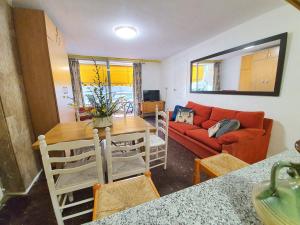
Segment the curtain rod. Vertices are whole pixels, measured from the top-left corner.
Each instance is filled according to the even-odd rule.
[[[123,58],[110,57],[96,56],[88,56],[72,54],[69,54],[68,57],[80,60],[92,60],[92,59],[104,61],[108,60],[113,61],[123,61],[136,62],[145,63],[147,62],[158,63],[162,62],[160,60],[150,59],[141,59]]]

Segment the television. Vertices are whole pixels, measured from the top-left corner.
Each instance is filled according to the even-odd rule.
[[[143,93],[143,100],[146,101],[160,101],[160,91],[158,90],[144,90]]]

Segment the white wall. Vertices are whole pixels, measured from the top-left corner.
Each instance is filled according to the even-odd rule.
[[[142,64],[142,89],[145,90],[159,90],[160,88],[160,77],[161,79],[160,63],[144,63],[146,64]]]
[[[239,88],[240,73],[241,61],[241,56],[236,56],[224,60],[221,64],[220,73],[220,86],[221,90],[238,90]]]
[[[231,29],[217,36],[202,43],[164,60],[161,67],[162,77],[161,88],[162,94],[166,95],[167,101],[167,107],[172,108],[176,104],[185,104],[189,99],[204,104],[239,110],[261,110],[265,111],[267,117],[274,119],[274,123],[269,151],[269,155],[288,149],[294,149],[293,145],[295,141],[300,139],[300,58],[300,15],[299,11],[291,6],[285,6],[269,12]],[[248,96],[221,95],[199,94],[189,94],[189,69],[191,60],[202,57],[246,43],[250,42],[281,33],[289,32],[288,42],[280,97]],[[167,96],[165,91],[168,87]]]

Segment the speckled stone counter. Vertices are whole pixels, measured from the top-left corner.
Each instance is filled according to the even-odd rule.
[[[253,224],[262,224],[257,216],[251,201],[251,196],[253,185],[269,178],[272,165],[277,161],[284,160],[300,162],[300,154],[295,151],[287,151],[269,158],[266,160],[218,178],[212,179],[202,183],[169,195],[165,196],[161,198],[115,214],[105,218],[100,221],[95,221],[87,224],[92,225],[126,225],[140,225],[149,224],[153,225],[160,224],[165,225],[206,224],[216,225]]]

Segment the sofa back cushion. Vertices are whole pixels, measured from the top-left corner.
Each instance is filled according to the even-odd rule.
[[[240,121],[241,128],[254,128],[263,129],[264,119],[264,112],[260,111],[256,112],[245,112],[225,109],[214,107],[212,110],[211,115],[209,119],[201,124],[203,128],[207,129],[214,125],[218,122],[224,119],[235,119]]]
[[[216,124],[218,121],[212,120],[206,120],[208,121],[204,121],[201,125],[203,128],[208,129]]]
[[[186,106],[188,108],[192,109],[194,112],[194,125],[200,126],[202,122],[203,122],[209,119],[210,115],[211,115],[212,107],[207,106],[195,103],[191,101],[189,101]]]
[[[217,121],[217,122],[222,120],[225,119],[235,119],[235,117],[238,111],[234,110],[224,109],[216,107],[215,106],[212,110],[211,117],[210,115],[210,120],[212,120]]]
[[[264,112],[260,112],[262,111],[258,112],[239,112],[237,113],[235,118],[240,121],[241,128],[254,128],[263,129],[264,117]]]

